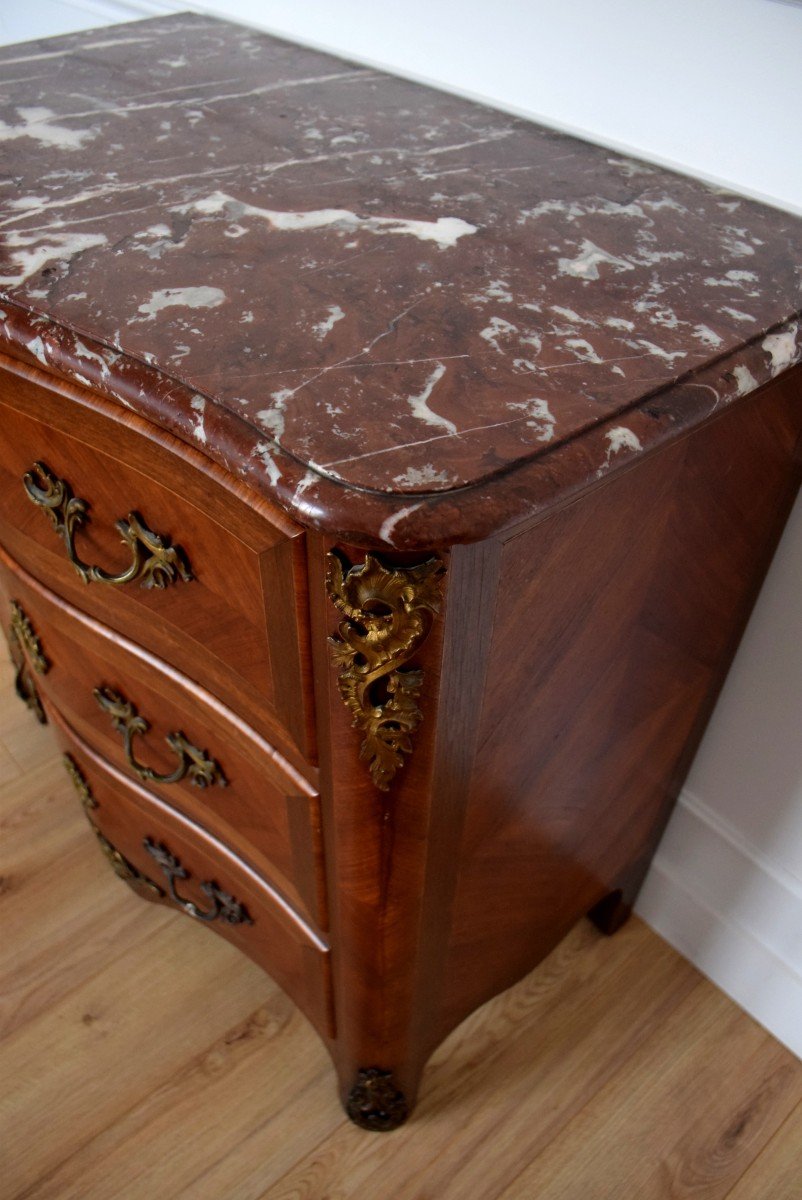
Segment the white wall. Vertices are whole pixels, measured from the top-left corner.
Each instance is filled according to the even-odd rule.
[[[22,5],[0,7],[0,42],[57,33],[132,16],[190,8],[211,11],[480,98],[742,190],[802,214],[802,7],[780,0],[498,0],[411,0],[390,4],[367,0],[215,0],[207,4],[144,0],[28,0]],[[802,504],[795,510],[722,696],[639,902],[640,915],[802,1057]]]

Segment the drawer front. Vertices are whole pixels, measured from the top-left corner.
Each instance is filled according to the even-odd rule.
[[[0,610],[18,672],[18,691],[33,707],[31,691],[54,704],[83,739],[133,783],[139,783],[225,842],[297,910],[321,929],[326,926],[325,895],[319,801],[315,789],[242,721],[196,685],[120,635],[115,634],[41,585],[0,551]]]
[[[76,386],[46,382],[46,376],[3,359],[12,368],[0,369],[0,541],[18,562],[65,597],[197,680],[298,761],[312,757],[311,718],[303,681],[306,674],[306,632],[302,531],[191,448]]]
[[[65,754],[65,765],[100,847],[112,867],[140,896],[173,906],[227,938],[268,972],[301,1009],[324,1037],[333,1036],[332,997],[328,946],[316,936],[225,845],[137,785],[131,783],[98,756],[72,731],[59,712],[45,700],[46,713]]]

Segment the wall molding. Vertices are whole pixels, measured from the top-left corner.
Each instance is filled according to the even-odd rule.
[[[694,795],[686,790],[681,796],[635,907],[642,919],[795,1054],[802,1059],[802,880],[771,860]]]

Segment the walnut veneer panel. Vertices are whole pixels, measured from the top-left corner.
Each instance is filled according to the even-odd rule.
[[[597,915],[604,924],[632,904],[682,780],[799,483],[800,467],[796,450],[802,424],[802,380],[768,386],[725,420],[719,419],[504,544],[500,558],[498,596],[474,773],[467,805],[444,982],[442,1019],[447,1027],[489,996],[518,979],[552,947],[579,916],[613,893],[621,894]]]

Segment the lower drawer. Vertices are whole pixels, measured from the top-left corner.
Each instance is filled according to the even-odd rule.
[[[143,897],[172,906],[224,936],[266,970],[300,1008],[323,1037],[334,1037],[329,948],[297,914],[229,849],[202,828],[123,775],[78,737],[55,707],[44,698],[45,713],[65,754],[64,762],[100,847],[117,874]]]

